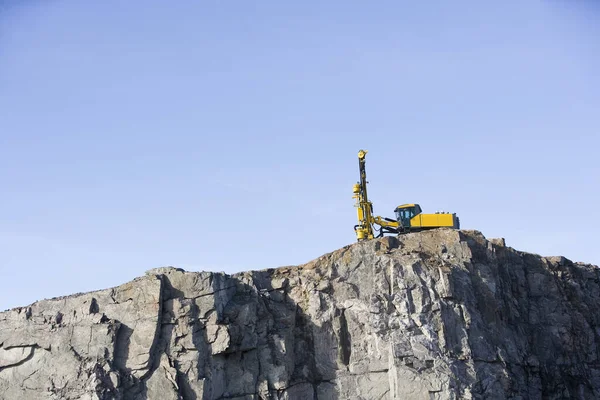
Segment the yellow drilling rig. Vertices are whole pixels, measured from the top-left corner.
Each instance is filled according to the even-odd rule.
[[[444,227],[456,229],[460,229],[460,223],[459,219],[455,213],[439,212],[432,214],[423,214],[419,204],[404,204],[399,206],[395,209],[396,219],[392,219],[373,215],[373,204],[368,200],[365,162],[366,150],[360,150],[358,154],[359,164],[360,181],[354,185],[353,190],[358,216],[358,224],[354,228],[358,241],[372,239],[375,237],[382,237],[386,233],[399,235],[400,234]]]

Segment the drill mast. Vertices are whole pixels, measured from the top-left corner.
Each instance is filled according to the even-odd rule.
[[[354,227],[358,240],[372,239],[374,238],[373,223],[373,208],[372,203],[368,200],[367,189],[367,185],[365,163],[366,150],[360,150],[358,154],[359,164],[360,183],[354,184],[353,191],[356,203],[358,218],[358,224]]]

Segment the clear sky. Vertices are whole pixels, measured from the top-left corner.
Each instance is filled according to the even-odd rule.
[[[376,214],[391,217],[397,204],[417,201],[425,212],[449,211],[458,213],[463,228],[480,230],[487,238],[504,237],[510,247],[543,255],[563,255],[573,260],[600,264],[599,226],[600,70],[600,9],[590,1],[473,1],[428,3],[391,1],[140,1],[0,0],[0,310],[30,304],[36,300],[120,285],[154,267],[171,265],[186,269],[233,272],[303,263],[355,241],[353,227],[356,222],[352,186],[358,179],[357,151],[367,148],[367,176]]]

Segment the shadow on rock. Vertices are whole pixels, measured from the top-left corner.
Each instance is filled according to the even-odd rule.
[[[235,276],[220,274],[191,273],[173,269],[162,273],[163,297],[161,327],[150,369],[135,391],[127,391],[124,398],[141,399],[181,399],[185,400],[210,399],[338,399],[337,392],[331,380],[335,378],[338,354],[336,347],[337,337],[331,326],[317,327],[289,295],[288,280],[275,277],[276,269]],[[326,352],[318,352],[318,346],[329,346]]]

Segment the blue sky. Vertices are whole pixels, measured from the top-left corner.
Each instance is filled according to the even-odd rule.
[[[30,304],[35,300],[119,285],[155,267],[171,265],[190,270],[239,271],[303,263],[355,241],[352,186],[358,179],[356,151],[367,148],[367,172],[376,214],[391,217],[397,204],[417,201],[425,212],[456,211],[464,228],[481,230],[487,237],[506,237],[507,244],[520,250],[600,264],[598,239],[600,170],[598,158],[600,143],[600,13],[592,1],[449,2],[428,6],[411,2],[307,1],[301,2],[247,1],[3,1],[0,7],[0,309]]]

